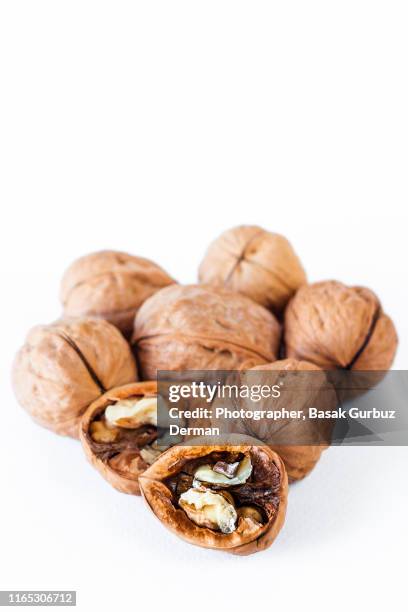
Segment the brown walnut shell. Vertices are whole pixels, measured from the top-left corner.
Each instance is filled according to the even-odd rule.
[[[210,245],[199,269],[199,281],[218,287],[225,286],[248,297],[279,314],[297,289],[306,282],[306,276],[303,268],[291,245],[286,238],[278,234],[269,232],[257,226],[238,226],[225,232]]]
[[[90,430],[92,422],[103,414],[107,406],[119,400],[135,397],[157,396],[157,383],[153,381],[132,383],[121,387],[112,389],[93,402],[82,417],[80,425],[80,439],[87,459],[114,488],[121,492],[136,495],[140,494],[138,478],[149,466],[140,455],[140,451],[147,439],[152,439],[151,431],[142,431],[143,427],[137,432],[128,429],[129,434],[123,442],[103,443],[95,442],[92,438]],[[121,469],[116,468],[121,464]]]
[[[137,379],[137,372],[135,362],[129,346],[119,331],[112,325],[106,321],[94,319],[79,319],[70,321],[60,321],[53,324],[34,327],[28,334],[25,343],[16,356],[13,367],[13,386],[18,401],[38,423],[60,434],[78,437],[78,424],[80,418],[90,404],[108,389]]]
[[[285,314],[285,340],[286,356],[311,362],[324,369],[374,370],[385,371],[391,367],[397,347],[398,339],[393,322],[382,310],[380,302],[375,294],[368,289],[360,287],[349,287],[337,281],[325,281],[302,287],[288,304]]]
[[[334,422],[328,419],[322,419],[314,420],[308,419],[308,407],[314,407],[320,410],[335,410],[337,403],[337,396],[334,388],[327,379],[325,373],[318,367],[310,363],[293,359],[287,359],[254,368],[260,375],[258,383],[272,385],[279,384],[281,394],[279,404],[290,410],[298,410],[304,413],[306,420],[292,419],[288,418],[285,423],[268,419],[258,421],[251,419],[248,427],[248,421],[242,420],[237,430],[251,434],[278,452],[284,462],[290,483],[302,479],[312,471],[324,450],[330,445]],[[264,400],[256,403],[256,409],[265,410],[269,408],[268,404],[269,400]],[[296,444],[297,439],[301,441],[307,440],[307,444]],[[283,440],[287,443],[279,444],[279,439]],[[253,404],[247,408],[255,409]],[[264,373],[265,379],[261,380]]]
[[[60,295],[64,310],[64,315],[68,317],[77,317],[90,316],[106,319],[117,327],[126,335],[131,335],[135,313],[144,301],[158,290],[175,282],[161,267],[149,260],[120,252],[107,250],[89,254],[74,261],[66,271],[62,279]]]
[[[149,507],[164,526],[189,543],[204,547],[242,555],[246,555],[264,550],[272,544],[284,524],[287,502],[288,482],[284,465],[278,454],[266,446],[259,446],[260,442],[248,436],[235,436],[230,442],[226,441],[214,446],[207,446],[204,439],[196,438],[196,446],[175,446],[166,451],[139,479],[142,494]],[[193,522],[179,506],[176,493],[170,488],[169,481],[188,469],[188,465],[196,461],[206,463],[213,453],[229,453],[250,456],[253,466],[252,482],[235,489],[229,489],[229,493],[240,503],[240,495],[247,495],[246,499],[260,507],[265,517],[265,523],[256,529],[245,521],[239,521],[236,530],[231,533],[221,533],[207,527],[202,527]]]
[[[280,339],[280,325],[271,313],[248,298],[226,289],[219,289],[202,285],[192,285],[186,286],[174,285],[160,291],[146,301],[136,315],[133,341],[143,379],[154,379],[158,370],[193,370],[238,369],[244,365],[248,367],[273,361],[277,358]]]

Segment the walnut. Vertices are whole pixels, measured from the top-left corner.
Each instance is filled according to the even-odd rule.
[[[179,505],[185,512],[192,522],[201,527],[207,527],[223,533],[231,533],[236,530],[237,513],[234,505],[231,503],[222,495],[204,487],[198,488],[191,488],[181,495],[179,499]]]
[[[262,515],[258,509],[256,507],[252,506],[241,506],[238,510],[237,515],[245,518],[249,518],[254,522],[258,522],[256,523],[262,524]]]
[[[81,419],[80,430],[80,437],[83,448],[89,461],[111,485],[121,492],[137,495],[140,494],[138,478],[162,453],[156,445],[158,435],[157,424],[157,383],[153,381],[133,383],[112,389],[97,399],[87,410]]]
[[[315,466],[324,450],[330,445],[334,421],[327,419],[308,419],[308,407],[315,407],[321,410],[335,410],[337,403],[336,391],[322,370],[313,364],[293,359],[286,359],[262,366],[258,366],[247,372],[240,374],[240,384],[255,384],[272,386],[279,385],[280,395],[276,408],[283,407],[301,412],[305,419],[282,419],[276,420],[264,418],[259,420],[249,419],[241,419],[233,424],[235,431],[252,435],[278,452],[284,462],[290,482],[298,480],[308,475]],[[269,398],[256,403],[256,410],[276,409]],[[243,408],[254,410],[255,406],[248,398],[242,401]],[[297,440],[302,443],[296,445]]]
[[[243,555],[260,551],[270,546],[278,534],[284,522],[287,500],[288,483],[284,464],[278,455],[268,447],[259,446],[259,441],[247,436],[235,436],[234,441],[221,440],[218,445],[208,446],[205,439],[196,439],[194,446],[175,446],[163,453],[155,463],[139,477],[141,491],[149,507],[160,521],[178,536],[196,545]],[[250,463],[253,468],[243,484],[228,487],[227,491],[223,490],[221,484],[201,483],[191,481],[202,464],[213,466],[218,462],[234,463],[238,455],[240,462]]]
[[[100,251],[82,257],[73,262],[66,271],[62,279],[60,295],[66,317],[76,317],[89,316],[102,318],[107,320],[116,326],[126,335],[131,335],[135,313],[143,302],[158,290],[175,282],[164,270],[150,260],[115,251]]]
[[[314,363],[324,369],[371,370],[385,371],[390,368],[395,354],[398,340],[393,322],[382,310],[381,305],[376,295],[368,289],[360,287],[349,287],[337,281],[325,281],[302,287],[290,302],[285,313],[285,344],[287,356]]]
[[[280,339],[280,326],[274,316],[264,308],[250,299],[229,290],[198,285],[183,286],[174,285],[158,292],[144,303],[136,315],[133,341],[143,379],[151,379],[156,377],[157,370],[191,370],[238,369],[244,365],[248,367],[273,361],[277,358]]]
[[[306,276],[299,259],[287,239],[281,235],[269,232],[257,226],[239,226],[226,231],[211,244],[199,268],[199,281],[218,287],[225,286],[250,298],[275,312],[280,314],[288,301],[298,288],[306,282]]]
[[[25,343],[16,356],[13,367],[13,384],[15,393],[19,402],[38,423],[60,434],[78,437],[78,423],[81,416],[90,404],[109,388],[133,381],[137,378],[136,366],[129,346],[119,331],[107,321],[92,319],[79,319],[71,321],[60,321],[50,325],[37,326],[28,333]]]
[[[244,484],[250,476],[252,472],[252,464],[249,456],[244,458],[241,462],[227,463],[219,461],[212,466],[207,464],[202,465],[194,472],[194,479],[199,482],[208,485],[226,487],[234,486],[240,484]],[[220,473],[219,466],[222,462],[226,467],[223,473]],[[236,475],[229,475],[228,472],[235,470],[236,469]]]

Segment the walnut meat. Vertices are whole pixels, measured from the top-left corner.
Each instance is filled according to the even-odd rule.
[[[157,444],[157,383],[152,381],[133,383],[110,390],[95,401],[87,410],[81,419],[80,430],[80,437],[86,456],[90,462],[113,487],[122,492],[136,495],[140,493],[138,478],[162,453]]]
[[[225,289],[215,288],[199,285],[184,286],[174,285],[160,291],[146,301],[136,315],[133,342],[135,348],[143,379],[154,379],[158,370],[179,370],[238,369],[244,365],[248,367],[273,361],[277,358],[280,339],[280,326],[274,316],[264,308],[250,299]]]
[[[60,293],[65,317],[81,317],[86,316],[99,317],[107,320],[116,326],[126,335],[131,335],[135,313],[143,302],[158,290],[175,282],[164,270],[150,260],[115,251],[100,251],[82,257],[73,262],[63,276]]]
[[[196,439],[196,446],[175,446],[163,453],[155,463],[139,477],[140,487],[148,506],[163,524],[177,535],[190,543],[200,546],[243,555],[260,551],[270,546],[278,534],[284,522],[287,502],[288,483],[284,464],[278,455],[268,447],[260,446],[258,441],[246,436],[236,436],[233,441],[223,441],[214,446],[205,445],[205,439]],[[238,463],[237,473],[244,475],[238,483],[236,478],[211,478],[207,474],[220,475],[214,468],[221,463],[230,466]]]
[[[391,367],[398,341],[393,321],[382,311],[381,305],[376,295],[368,289],[360,287],[349,287],[337,281],[325,281],[302,287],[290,302],[285,313],[285,344],[287,356],[314,363],[324,369],[371,370],[386,371]]]
[[[314,407],[320,410],[335,410],[337,403],[336,391],[327,379],[325,373],[318,367],[308,362],[286,359],[262,366],[258,366],[248,373],[242,372],[241,383],[267,385],[271,387],[278,385],[280,389],[279,406],[283,406],[288,410],[300,411],[306,419],[294,419],[276,420],[269,419],[253,420],[243,419],[235,424],[236,431],[249,433],[274,449],[284,461],[289,481],[296,481],[308,475],[315,466],[324,450],[330,445],[334,422],[328,419],[308,419],[308,407]],[[255,404],[245,399],[242,406],[246,409],[266,410],[273,408],[270,399],[265,399]]]
[[[281,235],[269,232],[257,226],[239,226],[225,232],[211,244],[199,268],[199,281],[218,287],[224,286],[247,296],[278,314],[282,311],[288,301],[298,288],[306,282],[306,276],[299,259],[287,239]]]
[[[72,321],[62,321],[49,325],[37,326],[28,333],[25,343],[16,356],[13,367],[13,386],[18,401],[38,423],[60,434],[78,437],[78,424],[81,416],[90,404],[108,389],[136,380],[137,375],[135,362],[129,346],[119,331],[107,321],[93,319],[80,319]]]

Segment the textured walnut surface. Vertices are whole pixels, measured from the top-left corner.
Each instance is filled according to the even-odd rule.
[[[133,340],[144,378],[155,378],[157,370],[210,369],[237,369],[244,365],[250,366],[276,360],[278,351],[280,338],[280,326],[274,316],[263,307],[249,299],[229,290],[201,285],[180,286],[174,285],[158,292],[143,304],[136,316]]]
[[[275,312],[280,313],[290,298],[300,286],[306,282],[306,276],[299,259],[287,239],[279,234],[269,232],[257,226],[239,226],[226,231],[210,245],[199,269],[199,281],[219,287],[224,286],[243,294]]]
[[[395,328],[391,319],[383,313],[381,305],[376,295],[368,289],[360,287],[349,287],[337,281],[325,281],[302,287],[288,305],[285,314],[285,337],[286,355],[297,359],[310,361],[325,369],[340,368],[363,370],[388,370],[392,364],[398,342]]]
[[[175,446],[164,453],[140,478],[141,491],[149,507],[160,521],[175,534],[191,543],[204,547],[222,550],[235,554],[249,554],[260,551],[270,546],[278,534],[284,522],[287,502],[287,477],[284,465],[279,456],[268,447],[258,446],[259,442],[247,436],[236,436],[234,443],[222,443],[212,446],[205,446],[205,440],[196,439],[196,446]],[[252,481],[243,486],[251,490],[250,500],[253,501],[254,488],[258,487],[260,492],[267,482],[268,495],[262,505],[267,517],[266,523],[256,530],[249,530],[243,521],[233,533],[224,534],[197,525],[190,520],[183,510],[178,507],[177,500],[168,484],[168,479],[182,473],[188,466],[191,461],[196,461],[208,457],[214,453],[230,453],[250,456],[254,467]],[[271,490],[274,500],[269,496]],[[245,490],[241,493],[245,498]]]
[[[82,257],[73,262],[63,276],[60,294],[65,316],[96,316],[106,319],[115,325],[127,335],[132,331],[134,316],[137,310],[144,301],[158,290],[175,282],[163,269],[150,260],[115,251],[100,251]]]
[[[137,376],[135,362],[128,345],[119,331],[106,321],[94,319],[79,319],[66,322],[62,321],[49,325],[36,326],[28,334],[25,343],[16,356],[13,367],[13,385],[18,401],[40,424],[61,434],[77,437],[78,422],[81,415],[92,402],[108,389],[135,380]]]
[[[288,419],[276,421],[271,419],[253,420],[244,420],[237,424],[238,431],[248,432],[272,447],[283,459],[290,481],[298,480],[306,476],[314,468],[322,453],[329,445],[333,424],[330,420],[311,420],[307,418],[309,406],[322,410],[334,410],[337,405],[337,396],[334,388],[327,380],[325,373],[317,366],[305,361],[298,361],[294,359],[287,359],[254,368],[259,374],[256,382],[272,386],[279,383],[281,393],[277,407],[283,406],[290,410],[302,411],[307,420],[295,419]],[[273,409],[269,400],[262,400],[255,405],[257,409]],[[296,439],[303,440],[307,439],[309,443],[296,445]],[[253,383],[254,378],[249,377],[248,384]],[[242,383],[245,384],[245,372],[242,376]],[[285,441],[279,444],[280,439]]]

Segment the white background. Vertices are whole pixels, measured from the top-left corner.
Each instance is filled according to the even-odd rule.
[[[401,609],[406,596],[407,493],[407,448],[330,449],[309,478],[291,488],[286,525],[274,545],[264,553],[242,559],[189,546],[170,534],[145,510],[140,499],[116,493],[85,461],[79,444],[41,429],[17,406],[8,383],[12,357],[32,324],[51,321],[59,315],[58,288],[62,271],[75,257],[96,249],[115,248],[155,259],[181,282],[193,282],[206,245],[224,229],[240,223],[260,224],[291,239],[312,280],[332,278],[373,287],[397,325],[401,343],[394,368],[407,368],[407,306],[408,18],[406,2],[381,1],[306,2],[176,1],[116,2],[3,0],[0,5],[0,200],[2,208],[1,257],[2,261],[0,583],[1,589],[77,589],[79,609],[161,610],[268,609]]]

